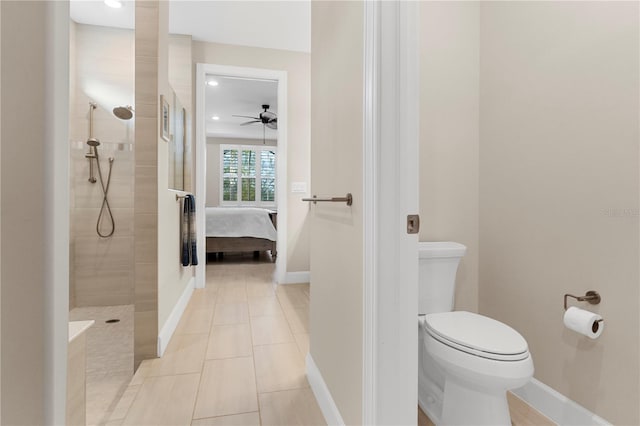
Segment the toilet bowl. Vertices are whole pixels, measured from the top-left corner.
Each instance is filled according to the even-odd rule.
[[[480,315],[463,311],[452,311],[457,265],[467,248],[457,243],[420,243],[420,314],[419,318],[420,352],[419,405],[436,425],[511,425],[505,391],[525,385],[533,375],[533,363],[526,341],[516,330],[496,320]],[[434,290],[438,292],[437,296],[429,297]]]

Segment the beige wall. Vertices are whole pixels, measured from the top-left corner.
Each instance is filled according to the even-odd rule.
[[[2,244],[0,244],[0,422],[2,418],[2,395],[1,397],[2,389],[2,367],[2,325],[1,327],[2,313],[1,292],[2,284],[1,286],[2,273],[1,262],[2,264],[1,248]],[[2,41],[1,43],[2,35],[2,20],[1,15],[2,7],[0,7],[0,83],[2,80],[1,74],[2,66],[1,67],[2,59],[2,55],[1,51]],[[2,146],[1,142],[2,138],[2,132],[1,128],[2,124],[2,120],[0,118],[0,154],[2,151]],[[1,103],[2,96],[1,83],[0,85],[0,117],[2,117],[1,109],[2,101]],[[2,169],[2,162],[0,156],[0,187],[1,189]],[[2,198],[0,195],[0,213],[2,210]],[[1,236],[2,230],[1,221],[0,223],[0,241],[2,241]]]
[[[639,214],[638,153],[639,127],[639,6],[637,2],[495,2],[481,5],[480,106],[480,312],[509,324],[521,332],[529,343],[536,369],[536,378],[616,425],[639,425],[638,405],[639,331],[638,325],[639,301]],[[605,318],[605,333],[594,342],[563,327],[563,293],[582,294],[591,288],[600,292],[603,299],[599,306],[579,305],[599,313]]]
[[[478,312],[478,261],[479,255],[478,212],[479,94],[479,2],[421,2],[420,7],[421,18],[420,55],[421,79],[420,106],[420,210],[421,220],[420,241],[457,241],[467,246],[467,252],[460,264],[457,275],[456,309]]]
[[[456,240],[470,248],[458,271],[456,309],[478,310],[518,329],[529,342],[536,369],[536,378],[615,424],[638,424],[638,330],[639,202],[638,167],[638,3],[501,3],[468,3],[430,2],[421,4],[421,209],[422,221],[421,240]],[[607,324],[601,339],[593,342],[562,327],[562,297],[565,292],[578,294],[594,288],[604,296],[601,306],[587,307],[602,314]]]
[[[134,351],[134,360],[136,368],[142,360],[155,357],[157,353],[158,319],[158,186],[158,169],[159,147],[163,142],[159,135],[159,75],[161,49],[166,57],[167,45],[160,49],[159,33],[163,28],[160,24],[160,17],[166,15],[166,2],[148,1],[136,3],[135,18],[136,22],[135,41],[135,106],[136,110],[135,147],[134,251],[135,271]]]
[[[2,211],[0,217],[2,267],[0,280],[2,284],[1,329],[2,338],[1,373],[2,416],[0,423],[4,425],[45,425],[46,365],[53,360],[45,358],[45,332],[47,313],[45,263],[42,259],[47,258],[44,210],[48,206],[45,202],[45,146],[52,141],[46,138],[45,130],[47,110],[44,106],[47,63],[45,58],[47,8],[43,2],[1,2],[1,61],[3,65],[0,85],[2,89],[0,122],[2,143],[1,185]]]
[[[2,405],[0,423],[8,425],[63,424],[66,389],[66,364],[68,296],[66,292],[68,279],[68,137],[68,2],[6,2],[0,2],[1,16],[1,78],[0,121],[2,146],[0,195],[2,207],[0,222],[2,265],[1,275],[2,289],[1,323],[2,349],[0,370]]]
[[[352,192],[354,201],[351,207],[336,203],[321,203],[307,206],[311,219],[311,333],[310,352],[346,424],[353,425],[362,424],[362,420],[363,258],[362,166],[363,114],[363,4],[358,2],[312,2],[311,66],[312,134],[312,194],[337,195]]]
[[[72,207],[71,205],[75,192],[73,188],[74,186],[71,181],[71,173],[69,173],[69,213],[70,217],[69,228],[70,233],[69,244],[69,310],[76,308],[75,291],[75,244],[73,236],[74,234],[74,227],[71,218]],[[69,18],[69,117],[75,116],[75,109],[74,102],[76,95],[75,81],[76,77],[76,23]],[[70,119],[69,128],[74,127]]]
[[[71,279],[70,292],[72,306],[99,306],[133,304],[133,215],[134,199],[132,190],[134,169],[134,120],[124,121],[115,117],[111,111],[115,106],[133,104],[134,84],[134,31],[71,23],[70,70],[70,150],[71,154],[70,169],[70,275]],[[88,182],[89,164],[84,154],[89,151],[85,142],[89,136],[89,102],[98,103],[94,113],[94,136],[102,142],[98,148],[105,185],[109,169],[108,158],[115,157],[108,197],[115,220],[115,234],[107,239],[98,236],[95,229],[103,197],[98,172],[94,166],[94,174],[98,181],[93,184]],[[111,226],[106,211],[101,230],[107,233]]]
[[[215,43],[193,42],[193,62],[287,71],[288,94],[287,105],[288,112],[287,143],[287,174],[288,186],[293,182],[309,182],[310,146],[310,55],[305,53],[281,50],[225,45]],[[288,194],[287,214],[287,271],[309,271],[309,241],[307,221],[308,206],[300,201],[300,194]]]
[[[135,327],[135,361],[137,366],[142,359],[155,357],[157,353],[157,338],[193,274],[193,267],[181,267],[179,247],[181,203],[176,201],[175,192],[169,191],[169,144],[159,134],[159,105],[160,95],[164,95],[171,106],[174,90],[187,112],[187,121],[191,120],[193,99],[192,95],[191,38],[187,36],[172,36],[168,34],[169,10],[168,3],[161,1],[136,3],[136,173],[135,240],[136,284]],[[185,164],[185,189],[191,191],[191,145],[186,145],[185,156],[189,157]],[[193,135],[192,126],[185,125],[188,138]]]
[[[259,139],[223,138],[207,137],[207,157],[206,164],[207,170],[206,174],[207,180],[205,205],[208,207],[216,207],[220,205],[220,144],[239,145],[263,145],[263,140]],[[264,143],[268,146],[277,146],[276,140],[268,140]]]
[[[169,143],[160,138],[158,142],[158,296],[158,325],[161,330],[193,275],[194,267],[185,267],[181,266],[180,224],[182,203],[176,201],[175,192],[169,191]],[[168,36],[168,15],[166,23],[161,20],[161,24],[166,26],[161,33],[160,43],[168,42],[168,51],[164,52],[159,65],[158,85],[162,94],[169,94],[173,88],[186,111],[189,121],[193,115],[191,40],[191,36]],[[191,168],[188,162],[185,166],[185,189],[190,191],[191,175]],[[191,151],[189,147],[185,152],[185,158],[191,158],[186,153]],[[190,126],[184,125],[191,136]],[[197,259],[202,263],[207,259]],[[169,103],[173,102],[169,97]]]

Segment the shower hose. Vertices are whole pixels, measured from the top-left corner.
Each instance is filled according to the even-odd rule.
[[[95,153],[95,157],[97,165],[98,173],[103,193],[103,198],[101,207],[96,224],[96,230],[98,235],[103,238],[111,237],[115,231],[115,223],[111,208],[108,199],[108,195],[110,184],[112,167],[114,160],[113,156],[109,158],[109,170],[106,183],[105,185],[102,174],[98,153],[96,148]],[[106,233],[101,233],[101,224],[104,219],[106,213],[111,224],[110,232]]]

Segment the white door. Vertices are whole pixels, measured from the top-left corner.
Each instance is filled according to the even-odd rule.
[[[312,7],[312,72],[311,192],[319,197],[344,197],[347,192],[353,194],[353,205],[342,202],[321,202],[310,205],[311,263],[311,346],[307,366],[310,383],[330,424],[415,424],[417,417],[417,234],[407,234],[407,216],[418,212],[418,111],[417,6],[409,2],[313,2]]]

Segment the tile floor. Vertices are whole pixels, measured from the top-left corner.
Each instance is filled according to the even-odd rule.
[[[163,358],[144,361],[141,365],[112,412],[106,425],[177,425],[210,426],[295,425],[306,426],[326,424],[305,376],[305,357],[309,348],[309,284],[277,286],[273,284],[274,264],[240,259],[207,264],[207,287],[195,291]],[[550,421],[517,398],[509,396],[514,426],[553,425]],[[418,426],[429,426],[433,423],[418,409]]]
[[[133,305],[123,305],[121,306],[93,307],[82,307],[71,310],[69,314],[69,321],[84,320],[95,320],[95,324],[87,331],[86,390],[86,426],[93,426],[104,425],[110,417],[112,412],[126,389],[133,375]],[[104,323],[110,319],[121,319],[116,323]]]
[[[195,291],[163,358],[144,361],[139,368],[110,417],[108,425],[326,425],[305,376],[305,358],[309,345],[308,324],[309,284],[278,286],[273,284],[274,264],[258,261],[228,261],[214,262],[207,265],[207,287]]]

